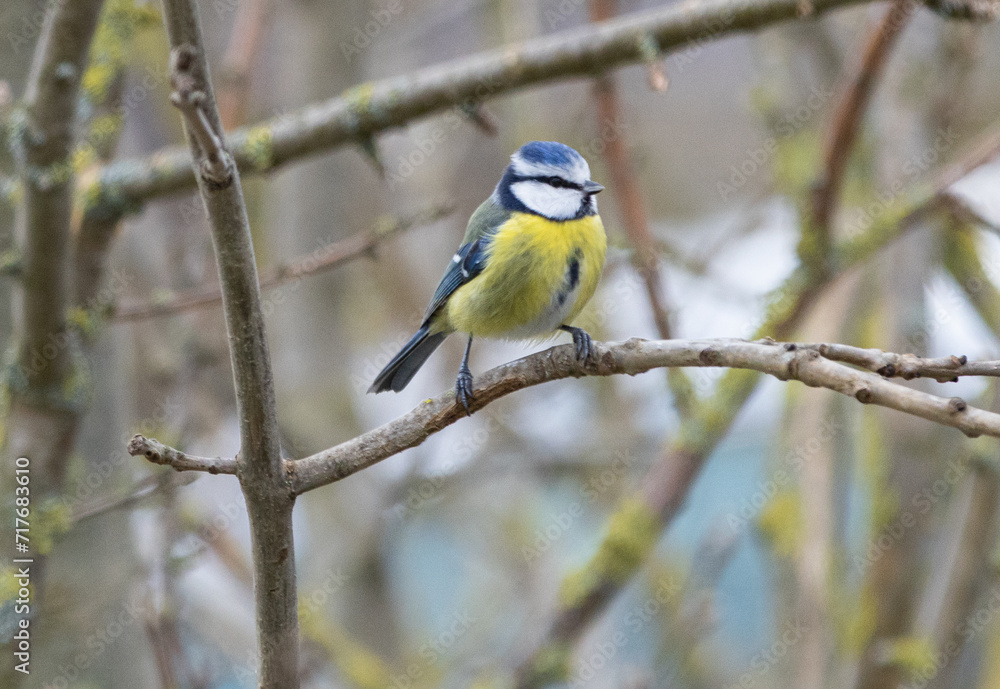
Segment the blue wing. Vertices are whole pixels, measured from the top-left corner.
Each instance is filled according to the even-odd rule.
[[[458,288],[474,279],[481,273],[488,259],[490,245],[496,230],[510,218],[510,213],[504,209],[491,197],[484,202],[471,217],[461,246],[449,265],[437,288],[425,313],[423,324],[427,324],[439,309]]]
[[[488,236],[479,238],[470,243],[463,245],[455,255],[438,286],[425,313],[424,324],[428,323],[437,311],[459,287],[469,282],[479,275],[485,266],[488,246],[492,237]]]

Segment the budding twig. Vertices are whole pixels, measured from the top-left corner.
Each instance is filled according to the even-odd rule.
[[[187,126],[202,152],[201,175],[218,186],[227,186],[232,180],[234,164],[225,149],[220,136],[215,133],[202,107],[206,97],[204,91],[199,89],[192,71],[196,49],[189,45],[182,45],[171,51],[170,80],[174,90],[170,97],[171,103],[181,111]]]

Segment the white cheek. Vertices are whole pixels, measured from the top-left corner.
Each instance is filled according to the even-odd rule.
[[[559,189],[537,181],[523,181],[511,185],[511,191],[527,208],[543,216],[554,219],[569,219],[575,217],[582,205],[583,195],[581,191],[567,188]]]

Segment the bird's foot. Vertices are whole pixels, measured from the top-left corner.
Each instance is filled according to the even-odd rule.
[[[456,397],[465,409],[468,416],[471,416],[470,404],[474,399],[473,392],[473,377],[470,370],[462,368],[459,372],[456,382]]]
[[[583,329],[570,326],[561,326],[561,329],[571,334],[574,342],[577,359],[583,363],[587,363],[591,361],[596,357],[596,353],[591,336]]]

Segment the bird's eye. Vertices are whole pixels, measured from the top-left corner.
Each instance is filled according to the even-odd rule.
[[[558,188],[565,188],[571,185],[567,181],[559,177],[552,176],[545,178],[545,182],[551,186]]]

